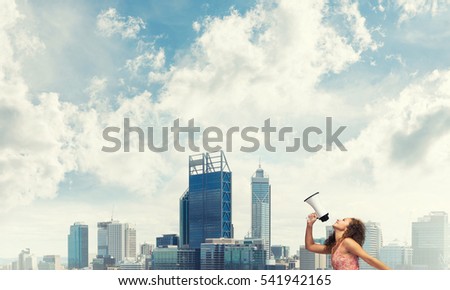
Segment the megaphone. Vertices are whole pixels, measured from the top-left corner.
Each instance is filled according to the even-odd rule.
[[[327,221],[329,218],[329,213],[325,211],[322,205],[321,204],[319,197],[319,192],[316,192],[304,200],[304,202],[308,203],[311,207],[312,206],[318,216],[318,219],[322,221],[323,222]]]

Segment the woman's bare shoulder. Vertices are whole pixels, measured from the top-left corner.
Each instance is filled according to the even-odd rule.
[[[351,246],[358,245],[358,244],[353,238],[347,237],[342,240],[342,244],[345,246]]]

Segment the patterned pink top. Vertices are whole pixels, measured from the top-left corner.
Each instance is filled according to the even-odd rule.
[[[331,258],[331,263],[334,270],[359,270],[359,266],[358,257],[350,253],[345,253],[343,249],[341,247],[342,243],[341,241],[332,255]]]

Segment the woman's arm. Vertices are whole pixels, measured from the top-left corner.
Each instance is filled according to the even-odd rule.
[[[308,218],[305,236],[305,248],[310,251],[315,253],[324,254],[328,254],[329,252],[326,246],[325,245],[317,244],[314,241],[312,233],[313,224],[317,219],[317,215],[314,213],[308,216]]]
[[[374,257],[370,255],[354,240],[350,238],[347,238],[343,240],[343,245],[347,251],[348,252],[359,257],[373,267],[377,269],[384,270],[389,270],[390,268],[382,262]]]

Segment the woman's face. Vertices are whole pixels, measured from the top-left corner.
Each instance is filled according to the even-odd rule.
[[[334,229],[336,230],[345,231],[349,225],[352,219],[350,218],[345,218],[343,219],[338,219],[333,226]]]

